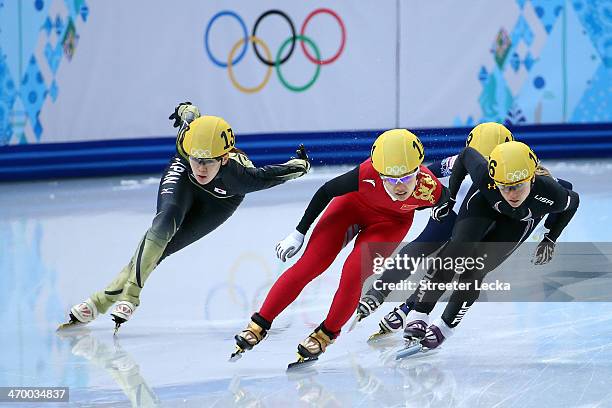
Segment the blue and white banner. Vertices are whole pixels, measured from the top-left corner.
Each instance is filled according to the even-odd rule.
[[[279,0],[244,1],[80,0],[0,0],[0,145],[162,137],[173,135],[167,117],[177,102],[191,100],[207,113],[224,116],[239,134],[366,130],[396,127],[418,128],[471,126],[483,120],[505,122],[514,125],[612,122],[612,23],[607,2],[596,0],[475,0],[469,3],[444,0],[434,2],[370,1],[283,2]]]

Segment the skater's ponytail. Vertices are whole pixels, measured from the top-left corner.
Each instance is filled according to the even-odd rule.
[[[241,149],[238,148],[234,146],[230,151],[229,153],[232,153],[241,154],[248,157],[248,154]]]
[[[539,163],[535,170],[535,175],[540,176],[546,176],[553,177],[551,172],[545,167],[540,164]]]

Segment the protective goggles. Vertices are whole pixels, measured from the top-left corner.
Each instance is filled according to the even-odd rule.
[[[521,190],[530,184],[531,180],[526,181],[511,185],[507,185],[496,183],[496,185],[499,190],[504,193],[509,193],[509,192]]]
[[[211,165],[219,161],[221,161],[221,158],[197,158],[190,156],[189,157],[190,161],[192,161],[198,164],[198,165],[202,165],[206,166],[207,165]]]
[[[396,185],[401,183],[403,184],[407,183],[417,176],[419,174],[419,170],[418,168],[415,172],[399,178],[387,176],[380,174],[381,179],[388,182],[393,185]]]

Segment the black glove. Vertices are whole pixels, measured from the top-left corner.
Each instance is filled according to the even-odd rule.
[[[176,106],[174,112],[167,118],[170,120],[174,120],[173,127],[176,128],[180,127],[182,124],[182,120],[179,114],[179,108],[184,105],[192,105],[192,103],[188,101],[180,103],[177,107]]]
[[[307,152],[303,144],[300,144],[297,149],[296,152],[296,158],[301,159],[308,161],[309,161],[309,156],[308,158]]]
[[[305,160],[306,162],[306,171],[310,171],[309,170],[311,166],[310,160],[308,156],[307,152],[303,144],[300,144],[297,149],[296,152],[296,158],[298,159]]]
[[[456,200],[455,198],[449,196],[446,200],[440,200],[431,210],[431,218],[438,222],[441,222],[443,218],[449,215],[453,208],[455,204]]]
[[[538,245],[534,257],[532,261],[535,265],[543,265],[548,263],[552,259],[554,252],[555,245],[555,241],[554,241],[548,237],[548,234],[545,234],[543,239]]]

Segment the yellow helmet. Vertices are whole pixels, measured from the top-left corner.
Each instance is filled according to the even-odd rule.
[[[539,163],[537,157],[530,147],[523,143],[514,141],[500,144],[495,147],[490,155],[488,163],[489,175],[496,183],[503,185],[515,185],[530,180],[534,177],[535,171]]]
[[[189,128],[185,133],[182,139],[182,146],[185,153],[189,156],[200,159],[217,158],[229,152],[235,146],[235,137],[230,125],[222,118],[214,116],[201,116],[189,124]]]
[[[422,162],[424,157],[424,150],[421,141],[411,132],[405,129],[391,129],[381,134],[374,143],[371,150],[371,158],[374,169],[382,175],[391,176],[402,176],[407,174],[414,173]]]
[[[466,145],[473,148],[486,158],[488,158],[492,151],[497,145],[514,140],[512,133],[503,125],[495,122],[485,122],[487,123],[482,123],[473,128],[466,141]]]

